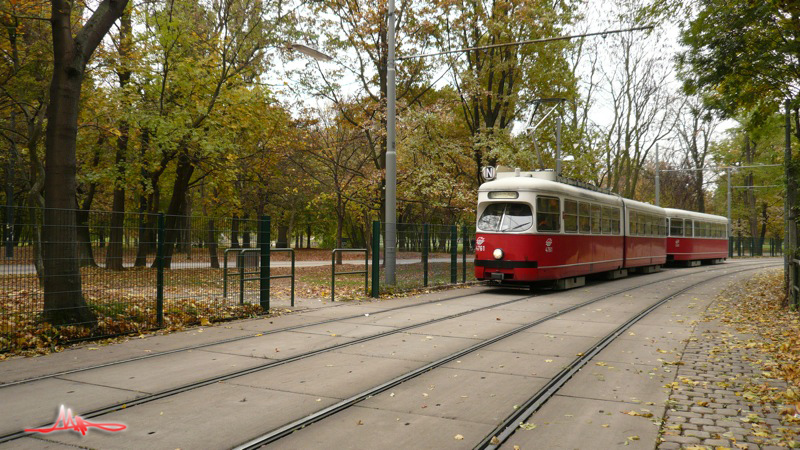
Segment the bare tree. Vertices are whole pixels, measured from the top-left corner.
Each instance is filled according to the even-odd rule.
[[[697,169],[690,172],[692,177],[693,185],[690,192],[695,196],[695,203],[697,212],[705,212],[705,174],[703,170],[706,166],[706,160],[709,155],[712,139],[719,123],[717,119],[698,97],[690,97],[684,104],[679,114],[676,129],[676,133],[681,144],[683,166],[689,169]]]

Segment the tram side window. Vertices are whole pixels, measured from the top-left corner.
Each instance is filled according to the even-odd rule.
[[[638,216],[637,234],[641,236],[646,236],[647,234],[647,218],[646,214],[639,213]]]
[[[591,204],[591,232],[594,234],[601,234],[601,220],[602,212],[601,206],[596,204]]]
[[[537,231],[560,232],[560,202],[558,198],[554,197],[550,197],[538,196],[536,208],[537,210]]]
[[[672,218],[670,221],[670,236],[682,237],[684,234],[684,219]]]
[[[611,209],[612,211],[612,215],[611,222],[612,234],[619,235],[620,233],[620,209],[615,207]]]
[[[590,204],[583,202],[579,202],[579,225],[581,233],[591,233],[590,208]]]
[[[565,199],[564,202],[564,227],[566,233],[577,233],[578,229],[578,202],[573,200]]]
[[[633,236],[637,234],[636,229],[637,217],[637,213],[633,211],[629,211],[628,227],[628,231],[629,235]]]
[[[604,206],[602,208],[602,234],[611,234],[612,231],[611,222],[613,214],[612,208]]]
[[[695,234],[695,229],[694,224],[692,220],[686,219],[685,222],[685,236],[688,237],[693,237]]]

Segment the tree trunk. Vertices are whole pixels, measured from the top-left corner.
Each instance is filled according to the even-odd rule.
[[[45,184],[45,172],[43,164],[39,157],[38,146],[41,130],[42,122],[32,121],[28,121],[28,139],[27,146],[28,152],[30,180],[31,186],[27,193],[27,201],[29,208],[29,221],[31,229],[30,235],[33,254],[33,261],[40,284],[43,284],[44,276],[44,266],[42,248],[42,214],[44,207],[44,201],[43,192]]]
[[[697,211],[701,213],[705,213],[705,201],[703,187],[703,171],[697,171],[695,178],[695,190],[697,197]]]
[[[93,254],[93,250],[91,245],[91,241],[89,221],[90,211],[97,188],[97,183],[91,183],[82,206],[76,210],[77,231],[79,260],[80,267],[97,267]],[[97,152],[95,161],[99,164],[99,152]]]
[[[306,234],[307,236],[307,244],[306,248],[310,249],[311,247],[311,242],[310,244],[311,238],[311,225],[309,224],[307,224]]]
[[[337,221],[336,244],[336,248],[342,248],[343,244],[342,239],[343,239],[344,211],[337,211]],[[342,253],[338,251],[336,259],[336,264],[341,266],[342,262]]]
[[[215,223],[214,219],[209,219],[207,226],[207,240],[206,238],[208,248],[211,267],[216,269],[220,268],[220,265],[218,255],[217,232],[216,233]]]
[[[278,238],[276,244],[276,248],[288,248],[288,233],[289,227],[282,224],[278,226]]]
[[[241,220],[243,221],[243,230],[241,231],[242,237],[242,248],[251,248],[250,233],[248,229],[249,220],[248,222],[248,214],[245,214]]]
[[[240,246],[238,238],[239,230],[239,219],[237,215],[234,215],[232,220],[231,233],[231,239],[230,237],[231,243],[230,248],[238,249]]]
[[[82,293],[77,247],[76,217],[72,209],[76,204],[76,152],[77,124],[82,81],[87,63],[96,48],[114,23],[123,13],[129,0],[103,0],[85,23],[76,36],[72,37],[71,4],[64,0],[51,0],[51,17],[54,61],[52,78],[50,86],[50,102],[47,108],[45,202],[43,240],[44,270],[44,318],[56,325],[69,324],[94,325],[97,319],[84,300]]]
[[[185,150],[179,155],[172,195],[165,219],[164,256],[164,268],[171,268],[171,262],[178,239],[180,235],[180,226],[182,223],[182,217],[185,211],[186,196],[189,184],[194,168]]]
[[[123,247],[125,204],[125,166],[129,135],[129,123],[123,118],[118,127],[120,133],[118,137],[115,158],[115,170],[111,220],[109,238],[109,246],[106,252],[106,268],[118,271],[123,270]],[[131,77],[131,71],[125,67],[129,64],[132,28],[130,8],[122,16],[120,22],[120,29],[118,50],[121,67],[117,72],[120,90],[124,90]]]

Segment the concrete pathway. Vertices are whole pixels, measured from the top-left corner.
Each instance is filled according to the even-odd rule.
[[[32,264],[0,264],[0,276],[19,275],[27,275],[36,273],[35,268]],[[210,268],[210,262],[206,261],[202,262],[193,262],[175,259],[169,270],[190,269],[199,269]],[[295,267],[310,267],[331,266],[331,260],[313,260],[311,261],[295,261]],[[270,268],[284,268],[291,267],[291,261],[282,261],[270,260]],[[421,259],[415,258],[404,258],[396,260],[396,264],[403,265],[416,264],[421,263]],[[365,260],[358,260],[346,259],[341,262],[348,265],[363,265]],[[449,263],[451,258],[429,258],[429,263]],[[231,269],[235,267],[235,260],[230,258],[228,268]],[[133,263],[128,262],[123,265],[128,268],[133,268]],[[461,256],[459,253],[458,264],[461,264]],[[467,260],[469,261],[473,260],[471,256]],[[371,259],[368,265],[372,265]],[[383,265],[383,259],[379,264]]]

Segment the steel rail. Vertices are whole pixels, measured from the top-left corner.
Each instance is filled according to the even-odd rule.
[[[431,370],[463,357],[468,354],[575,310],[620,294],[629,291],[653,284],[659,283],[686,276],[682,274],[609,293],[565,308],[529,323],[478,343],[415,369],[386,382],[347,398],[307,416],[289,423],[235,447],[236,450],[254,449],[276,441],[298,430],[342,411],[362,401],[410,380]],[[697,285],[708,281],[704,280],[688,287],[675,294],[671,298]],[[732,273],[768,267],[768,265],[761,264],[756,267],[741,270]],[[706,273],[725,269],[720,268],[701,271],[697,273]]]
[[[665,297],[645,308],[630,319],[608,334],[579,356],[552,378],[530,398],[504,420],[474,448],[482,450],[494,450],[504,443],[516,430],[521,422],[527,419],[545,403],[585,365],[593,358],[619,337],[623,333],[646,316],[670,300],[697,286],[719,278],[750,270],[755,270],[759,268],[748,268],[720,275],[707,280],[703,280],[681,289]],[[763,267],[779,266],[775,264],[770,264]]]
[[[470,314],[522,301],[541,296],[540,294],[533,294],[487,306],[472,309],[449,315],[367,336],[327,347],[303,353],[279,360],[275,360],[259,365],[187,384],[152,394],[148,394],[132,400],[103,407],[81,414],[84,419],[88,419],[162,399],[203,387],[283,365],[350,346],[405,332],[409,330],[460,317]],[[0,436],[0,444],[27,436],[26,432],[15,432]],[[44,424],[37,428],[43,428],[49,424]],[[356,318],[364,315],[357,315]],[[476,295],[472,294],[463,296]]]
[[[212,341],[211,342],[151,353],[144,355],[73,369],[12,381],[0,384],[0,389],[66,375],[84,372],[96,369],[104,368],[166,355],[195,350],[216,345],[239,341],[283,332],[299,330],[305,328],[363,317],[363,313],[353,315],[334,318],[303,324],[268,330],[246,335]],[[428,301],[410,305],[404,305],[375,311],[369,314],[380,314],[437,303],[452,301],[484,293],[478,292],[450,297],[442,299]],[[343,303],[332,307],[346,306]]]
[[[175,349],[162,351],[125,359],[73,369],[66,370],[49,374],[17,380],[0,384],[0,389],[13,386],[55,377],[123,364],[160,356],[199,349],[216,345],[234,342],[273,334],[326,324],[339,321],[363,317],[363,313],[349,316],[329,319],[309,323],[262,331],[251,334],[218,340],[206,343],[182,347]],[[374,311],[369,315],[387,313],[413,307],[456,300],[481,294],[481,292],[460,295],[438,300],[427,301],[411,305],[405,305]],[[344,306],[344,304],[337,304],[332,307]]]

